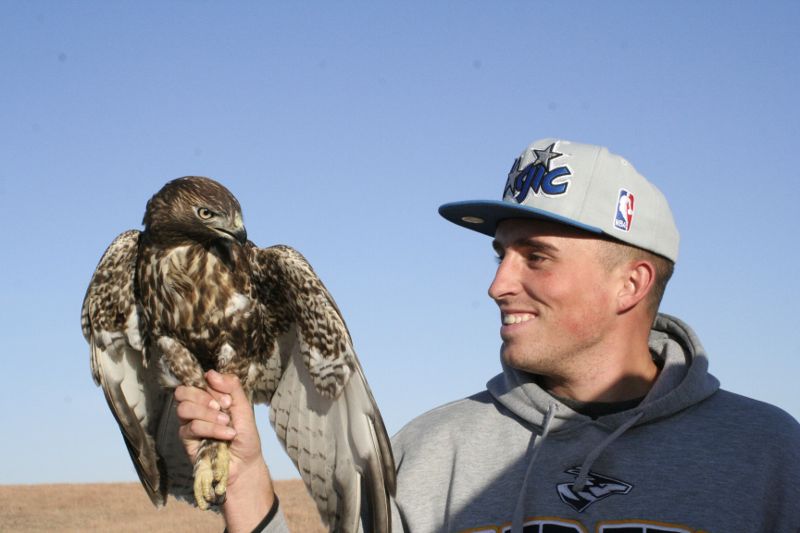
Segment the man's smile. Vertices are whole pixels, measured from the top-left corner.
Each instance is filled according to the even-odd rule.
[[[502,313],[502,321],[503,325],[509,325],[522,323],[531,320],[535,315],[528,313]]]

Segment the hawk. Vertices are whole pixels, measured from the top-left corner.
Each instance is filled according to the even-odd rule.
[[[180,384],[205,388],[204,372],[210,369],[237,375],[252,403],[270,403],[270,420],[282,444],[297,467],[327,526],[334,532],[356,532],[362,499],[369,502],[373,531],[390,532],[389,501],[395,490],[395,467],[387,432],[352,345],[352,340],[334,300],[302,254],[282,244],[261,249],[248,240],[239,202],[224,186],[209,178],[190,176],[170,181],[147,202],[142,231],[130,230],[118,235],[102,256],[86,292],[81,315],[83,333],[90,346],[92,375],[96,384],[102,388],[146,493],[157,507],[165,504],[168,493],[206,509],[224,502],[228,464],[228,443],[211,439],[202,442],[193,467],[178,436],[173,389]]]

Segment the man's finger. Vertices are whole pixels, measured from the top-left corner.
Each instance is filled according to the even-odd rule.
[[[202,405],[209,405],[212,400],[214,400],[213,396],[206,391],[202,389],[195,387],[181,385],[175,388],[174,395],[179,402],[186,402],[186,401]]]
[[[231,422],[229,415],[212,406],[207,406],[189,401],[183,401],[178,404],[176,411],[181,424],[185,424],[194,420],[199,420],[222,425],[227,425]]]
[[[250,407],[250,403],[237,376],[230,374],[221,374],[213,370],[206,372],[206,378],[212,390],[222,395],[217,398],[224,408],[229,400],[224,397],[229,396],[230,405],[245,406]]]
[[[219,400],[222,394],[211,389],[207,391],[203,389],[181,385],[175,388],[174,397],[179,402],[191,402],[200,405],[208,406],[213,409],[220,410],[221,406]]]
[[[236,435],[236,431],[231,426],[225,426],[202,420],[195,419],[188,423],[181,425],[179,429],[179,435],[183,440],[210,438],[229,441],[233,439]]]

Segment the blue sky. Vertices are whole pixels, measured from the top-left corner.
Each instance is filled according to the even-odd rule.
[[[331,290],[348,322],[360,357],[391,434],[424,410],[477,391],[499,370],[498,312],[485,294],[495,266],[489,239],[445,222],[435,211],[442,202],[500,196],[512,160],[534,138],[554,137],[605,145],[626,157],[669,197],[682,237],[681,254],[662,309],[691,323],[709,352],[711,372],[730,390],[773,403],[800,417],[795,377],[800,374],[796,305],[800,293],[796,225],[800,193],[798,182],[800,4],[789,2],[306,2],[38,2],[4,2],[0,8],[0,195],[4,211],[0,320],[6,381],[0,393],[6,409],[0,483],[121,481],[136,479],[117,427],[90,376],[88,348],[80,333],[79,314],[85,288],[104,248],[124,229],[139,228],[146,200],[169,179],[197,173],[223,181],[241,201],[249,236],[259,245],[288,244],[303,252]],[[268,428],[266,408],[260,408],[266,451],[275,478],[298,477]]]

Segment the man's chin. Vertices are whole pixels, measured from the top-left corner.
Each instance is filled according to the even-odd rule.
[[[530,351],[517,349],[504,343],[501,349],[501,357],[503,362],[508,366],[520,371],[532,374],[541,374],[544,370],[543,361],[538,354],[531,353]]]
[[[526,358],[517,351],[512,348],[510,348],[504,344],[501,350],[501,358],[505,364],[513,368],[527,372],[530,372],[526,367]]]

